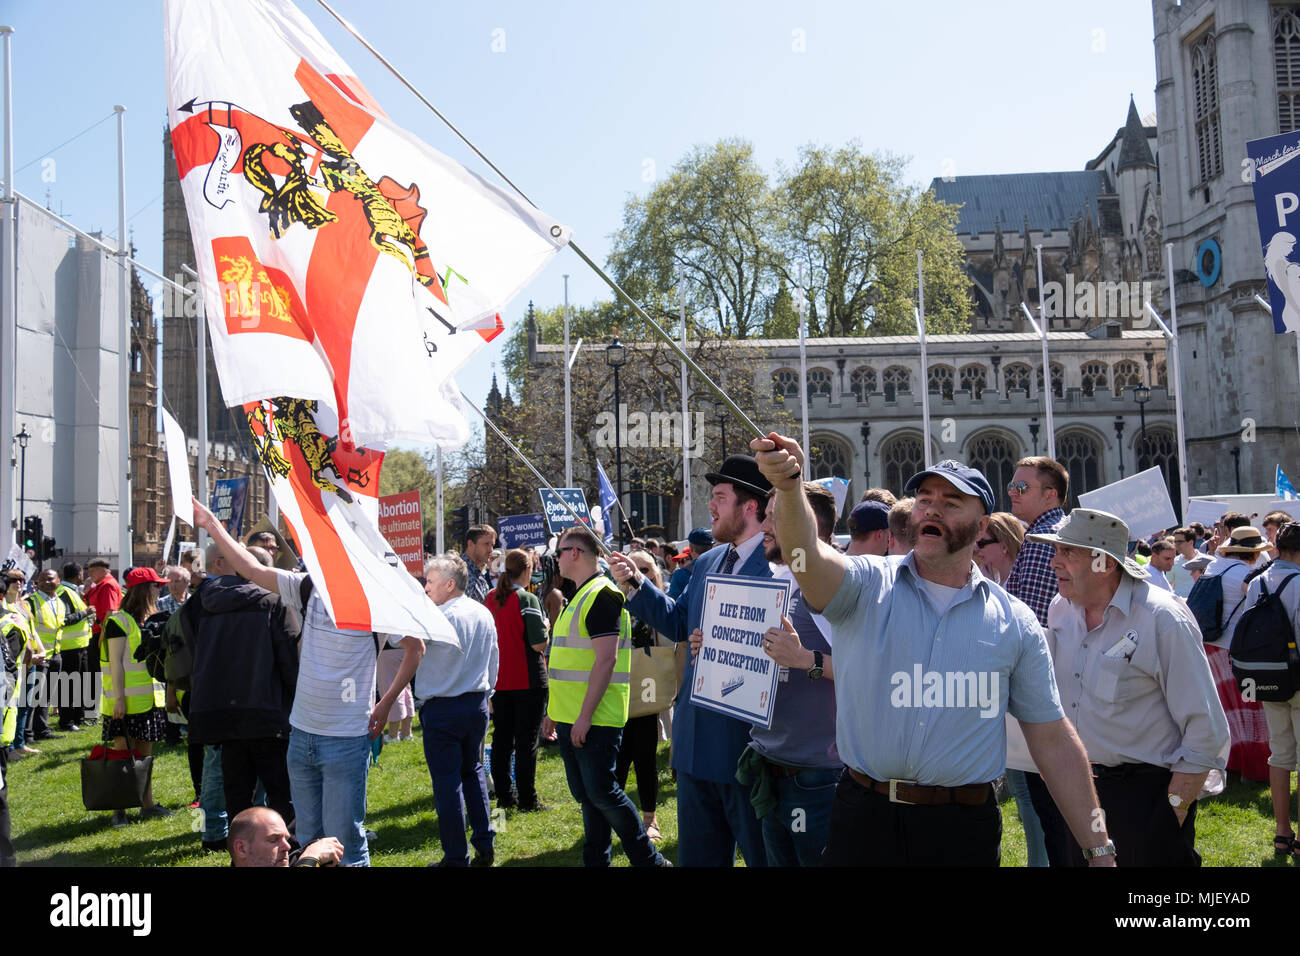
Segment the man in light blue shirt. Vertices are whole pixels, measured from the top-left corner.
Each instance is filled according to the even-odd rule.
[[[441,843],[445,855],[439,866],[470,866],[466,837],[466,812],[473,830],[474,866],[491,866],[494,859],[494,832],[490,818],[487,785],[481,755],[489,719],[488,698],[499,673],[496,626],[489,610],[464,594],[470,572],[462,559],[451,553],[433,558],[425,564],[426,590],[456,631],[461,647],[430,643],[414,677],[414,690],[420,714],[425,756],[431,775]]]
[[[911,478],[903,490],[916,498],[908,526],[917,543],[902,563],[869,556],[850,558],[817,541],[813,515],[801,492],[802,452],[794,441],[774,434],[750,443],[764,475],[774,485],[775,533],[809,605],[822,608],[832,626],[836,674],[837,748],[847,767],[836,792],[825,858],[826,865],[999,865],[1001,822],[991,783],[1006,769],[1005,713],[1018,717],[1028,746],[1053,794],[1069,808],[1063,813],[1092,864],[1113,864],[1114,849],[1107,838],[1084,749],[1062,711],[1042,630],[1031,609],[982,576],[972,561],[975,539],[986,530],[995,499],[984,475],[955,461],[943,461]]]

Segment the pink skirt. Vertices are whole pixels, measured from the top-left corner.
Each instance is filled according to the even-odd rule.
[[[1227,720],[1231,737],[1231,750],[1226,769],[1238,771],[1243,778],[1258,781],[1269,780],[1268,760],[1270,753],[1267,723],[1263,707],[1258,701],[1244,701],[1232,672],[1228,649],[1206,643],[1204,647]]]
[[[377,687],[380,697],[386,692],[397,675],[405,652],[400,648],[384,648],[378,657],[377,676]],[[396,700],[390,711],[389,718],[390,722],[397,722],[415,715],[415,710],[411,689],[408,683]]]

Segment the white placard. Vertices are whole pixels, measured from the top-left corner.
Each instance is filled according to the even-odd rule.
[[[164,409],[162,413],[170,483],[174,514],[189,525],[194,525],[192,484],[190,478],[186,441],[180,424]]]
[[[1096,490],[1079,495],[1080,507],[1111,513],[1125,521],[1129,528],[1129,540],[1140,540],[1153,533],[1176,526],[1177,520],[1163,474],[1159,467],[1154,467]]]
[[[705,579],[706,597],[701,625],[704,641],[696,661],[690,698],[699,705],[770,729],[775,694],[780,668],[763,650],[762,638],[767,629],[780,626],[781,617],[789,607],[790,581],[709,574]]]
[[[1194,522],[1198,522],[1208,528],[1212,527],[1224,513],[1230,510],[1228,504],[1219,502],[1194,499],[1189,500],[1185,520],[1185,524],[1189,525]]]
[[[1271,502],[1260,512],[1258,518],[1251,523],[1262,532],[1264,516],[1273,511],[1281,511],[1291,515],[1292,519],[1300,521],[1300,499],[1279,499]]]

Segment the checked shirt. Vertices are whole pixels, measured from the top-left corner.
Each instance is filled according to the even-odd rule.
[[[1015,559],[1005,585],[1005,590],[1032,608],[1041,625],[1046,626],[1048,608],[1058,592],[1056,576],[1049,566],[1056,552],[1052,545],[1025,541]],[[1055,508],[1040,515],[1027,530],[1026,534],[1054,533],[1065,520],[1065,513],[1061,508]]]

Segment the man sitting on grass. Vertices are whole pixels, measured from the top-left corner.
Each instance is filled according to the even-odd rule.
[[[237,814],[229,825],[228,844],[232,867],[336,866],[342,857],[343,847],[339,840],[333,837],[324,837],[298,851],[290,841],[290,835],[282,816],[274,810],[261,806],[253,806]]]

